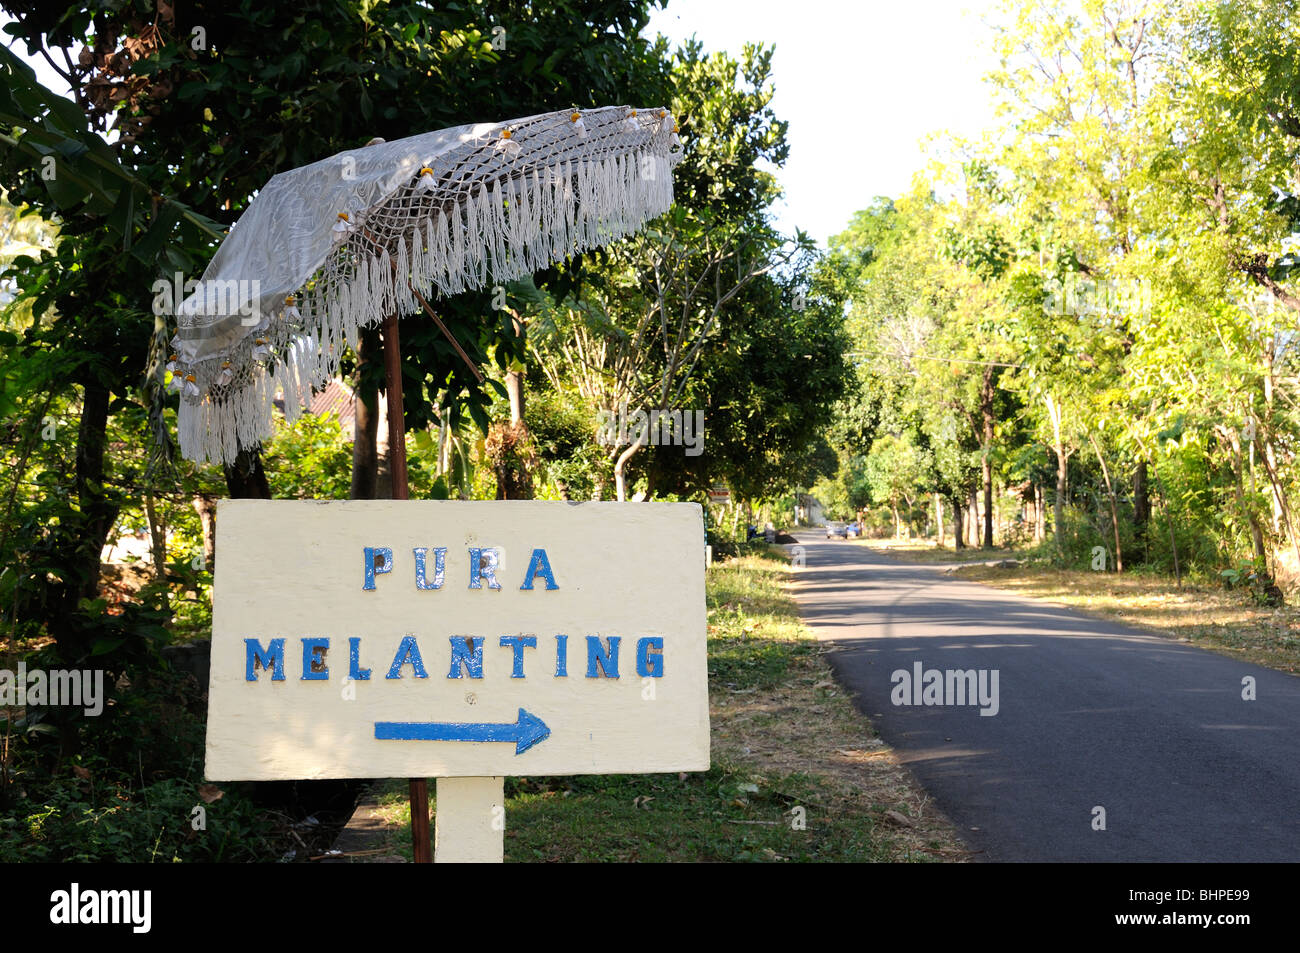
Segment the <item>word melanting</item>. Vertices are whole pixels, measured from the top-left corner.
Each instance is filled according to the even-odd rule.
[[[589,635],[585,637],[585,652],[579,648],[574,654],[575,671],[585,671],[586,678],[619,678],[622,638],[616,635],[605,638]],[[261,672],[270,672],[271,682],[286,680],[286,638],[271,638],[266,646],[254,638],[245,638],[246,681],[258,681]],[[447,656],[447,679],[484,679],[485,637],[451,636],[448,640],[450,648]],[[430,678],[424,654],[414,634],[401,639],[384,679],[397,680],[409,675],[418,679]],[[331,645],[329,637],[301,637],[301,681],[328,681],[331,676],[326,660]],[[501,636],[497,648],[509,651],[501,660],[511,667],[511,679],[526,678],[526,664],[538,648],[538,636],[521,634]],[[637,675],[643,678],[662,678],[664,671],[664,639],[658,635],[636,639],[634,664]],[[372,669],[362,664],[362,637],[349,637],[348,679],[360,682],[372,680]],[[570,655],[568,634],[554,637],[553,677],[568,678]]]

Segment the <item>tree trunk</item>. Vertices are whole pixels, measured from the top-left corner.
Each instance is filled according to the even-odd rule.
[[[203,543],[204,566],[209,572],[214,571],[215,559],[216,505],[216,499],[209,495],[199,494],[192,498],[192,505],[200,519]]]
[[[1035,540],[1038,544],[1046,540],[1046,531],[1045,494],[1041,483],[1034,483],[1035,501]]]
[[[1226,439],[1233,452],[1234,482],[1234,492],[1243,518],[1247,521],[1251,534],[1255,560],[1262,564],[1266,563],[1267,558],[1262,531],[1255,513],[1246,500],[1244,490],[1243,457],[1239,434],[1235,428],[1218,427],[1220,435]]]
[[[1150,507],[1148,469],[1148,462],[1144,459],[1140,459],[1133,476],[1134,522],[1135,539],[1145,561],[1148,550],[1148,529],[1150,517]]]
[[[996,391],[994,384],[994,368],[990,365],[985,368],[982,381],[981,408],[983,431],[982,475],[984,502],[984,548],[992,548],[994,544],[993,515],[992,464],[991,458],[993,446],[995,425],[994,402]]]
[[[532,444],[525,420],[525,374],[523,367],[506,371],[505,384],[509,403],[510,423],[508,428],[498,425],[498,437],[502,442],[502,456],[496,468],[497,484],[496,499],[531,499],[533,495],[532,476],[525,451]],[[524,343],[525,327],[517,311],[510,311],[514,333],[523,349]]]
[[[1115,550],[1115,564],[1117,573],[1123,573],[1123,558],[1118,524],[1117,499],[1108,472],[1108,468],[1100,447],[1090,433],[1089,438],[1098,457],[1102,470],[1107,491],[1112,520]]]
[[[524,405],[525,401],[524,386],[524,371],[511,371],[506,374],[505,383],[510,407],[511,423],[516,424],[524,419]]]
[[[619,455],[615,465],[614,471],[616,494],[616,499],[620,502],[625,502],[627,497],[626,492],[626,468],[632,457],[641,449],[642,445],[641,441],[634,441]]]
[[[979,508],[979,485],[973,485],[969,488],[967,506],[969,514],[969,534],[972,545],[981,546],[980,530],[981,522]]]
[[[965,548],[965,543],[963,529],[962,506],[956,493],[951,494],[951,501],[954,512],[953,528],[955,549],[960,550]]]
[[[938,492],[933,493],[935,507],[938,544],[940,548],[944,548],[945,538],[944,515],[944,507],[942,497]]]
[[[88,656],[95,632],[79,624],[77,617],[81,600],[97,598],[99,588],[102,551],[119,511],[118,506],[107,498],[103,488],[104,460],[110,391],[98,382],[85,384],[74,470],[74,490],[78,503],[78,520],[58,528],[57,537],[60,543],[55,565],[68,571],[62,582],[55,587],[49,622],[50,630],[56,641],[60,658],[65,664],[78,665]]]
[[[1168,496],[1161,481],[1157,467],[1155,471],[1156,481],[1168,525],[1170,542],[1176,577],[1176,587],[1181,589],[1181,571],[1172,516],[1169,505]]]
[[[1067,490],[1068,458],[1061,435],[1061,408],[1050,395],[1043,395],[1053,429],[1053,448],[1057,458],[1057,468],[1056,491],[1053,506],[1054,537],[1058,555],[1064,555],[1064,528],[1063,509]]]
[[[358,369],[354,405],[354,426],[350,499],[377,499],[379,457],[377,441],[381,414],[378,388],[369,371],[377,363],[378,340],[374,330],[362,331],[357,354]]]
[[[166,583],[166,560],[167,552],[165,523],[159,517],[155,499],[151,491],[144,494],[145,511],[150,537],[150,551],[155,580],[160,583]],[[164,607],[170,608],[170,591],[165,587],[160,590],[161,601]]]
[[[150,537],[150,553],[155,579],[160,582],[165,579],[166,552],[165,527],[161,525],[158,515],[155,499],[152,492],[145,492],[144,497],[144,505],[147,524]]]
[[[238,453],[234,462],[223,466],[227,487],[231,498],[272,499],[269,485],[260,458],[260,449],[241,448]]]

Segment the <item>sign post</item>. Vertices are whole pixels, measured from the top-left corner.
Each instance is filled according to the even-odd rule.
[[[206,774],[213,781],[392,777],[437,778],[436,860],[500,861],[504,850],[504,776],[671,772],[707,769],[710,760],[701,507],[694,504],[507,501],[229,501],[219,503],[220,558],[216,567]]]

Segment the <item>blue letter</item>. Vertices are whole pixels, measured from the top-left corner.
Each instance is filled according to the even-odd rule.
[[[639,640],[637,647],[637,672],[639,676],[658,678],[663,677],[663,639],[659,637],[647,637]]]
[[[469,589],[481,589],[480,579],[487,579],[490,589],[500,590],[502,588],[495,575],[499,562],[497,551],[493,548],[470,548],[470,580]]]
[[[532,555],[524,583],[519,589],[524,590],[533,590],[533,581],[537,575],[543,576],[547,590],[553,590],[558,588],[546,553],[544,549],[537,548],[533,550]]]
[[[479,679],[483,678],[483,637],[451,637],[451,660],[448,678],[462,678],[462,668],[468,671],[469,677]],[[472,641],[472,652],[470,647]]]
[[[567,677],[567,635],[556,635],[556,664],[555,677]]]
[[[513,663],[512,678],[524,678],[523,661],[523,648],[528,647],[536,647],[537,641],[536,636],[504,636],[499,639],[501,647],[511,647],[513,651]]]
[[[363,590],[376,590],[375,579],[376,574],[390,573],[392,566],[392,549],[385,547],[364,547],[364,581]]]
[[[598,663],[604,677],[618,678],[618,651],[621,637],[608,637],[608,650],[602,647],[600,638],[596,636],[587,636],[588,652],[588,661],[586,677],[591,678],[601,677],[597,673]]]
[[[302,638],[303,648],[303,667],[302,680],[328,680],[329,673],[324,654],[329,649],[329,640],[326,636],[321,638]],[[314,666],[319,666],[319,671],[313,671]]]
[[[349,638],[350,653],[349,677],[355,680],[369,680],[371,677],[371,670],[367,668],[360,668],[359,650],[361,638],[357,637]]]
[[[263,649],[257,639],[246,638],[246,681],[258,681],[255,665],[260,662],[263,671],[273,666],[272,681],[285,680],[283,667],[285,639],[281,638],[272,639],[269,648]]]
[[[422,662],[422,658],[414,636],[409,636],[404,637],[399,647],[389,672],[386,676],[387,679],[398,679],[402,678],[401,669],[408,662],[412,664],[415,677],[424,678],[428,677]]]
[[[416,588],[420,590],[433,590],[440,589],[444,582],[445,558],[446,548],[435,548],[435,563],[433,583],[429,584],[426,579],[426,560],[427,548],[419,547],[413,550],[415,557]]]

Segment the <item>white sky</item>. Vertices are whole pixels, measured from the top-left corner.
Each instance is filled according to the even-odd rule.
[[[787,194],[774,209],[777,228],[789,234],[799,226],[821,243],[844,227],[855,210],[866,207],[875,196],[905,193],[924,161],[919,144],[924,135],[940,130],[974,138],[992,125],[992,101],[981,77],[996,66],[989,29],[980,21],[991,5],[973,0],[674,0],[652,16],[650,29],[679,44],[694,33],[706,52],[725,51],[738,57],[745,42],[775,44],[772,74],[774,114],[789,123],[790,157],[777,175]]]
[[[790,157],[778,175],[787,197],[774,208],[776,227],[788,234],[799,226],[821,243],[844,227],[854,212],[879,195],[896,196],[908,189],[913,175],[923,167],[920,140],[939,129],[974,138],[992,125],[992,104],[982,76],[997,64],[990,50],[990,31],[980,20],[992,4],[985,0],[670,0],[666,9],[655,11],[649,29],[679,44],[694,34],[708,52],[725,51],[738,57],[745,42],[776,44],[771,81],[777,90],[771,106],[778,118],[789,122]],[[59,91],[66,86],[40,58],[29,59],[42,82]],[[26,54],[21,42],[13,44],[16,53]]]

